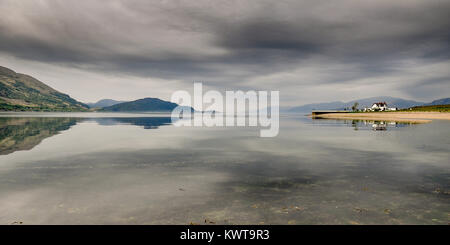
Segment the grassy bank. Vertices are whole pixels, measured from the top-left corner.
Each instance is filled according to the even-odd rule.
[[[38,107],[34,107],[18,105],[13,105],[5,103],[0,102],[0,112],[12,112],[10,111],[23,112],[27,111],[34,112],[85,112],[90,111],[90,110],[82,108],[66,107],[43,107],[45,106]]]
[[[412,108],[401,110],[399,111],[403,111],[422,112],[450,112],[450,104],[446,105],[440,105],[422,106],[412,107]]]

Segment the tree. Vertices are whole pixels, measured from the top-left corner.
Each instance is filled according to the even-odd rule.
[[[359,105],[358,101],[357,103],[356,101],[352,107],[352,111],[357,111]]]

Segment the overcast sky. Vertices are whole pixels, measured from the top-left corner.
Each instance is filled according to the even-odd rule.
[[[195,0],[178,1],[118,0],[101,1],[87,0],[0,0],[0,65],[31,75],[60,91],[84,102],[96,101],[103,98],[129,100],[150,97],[169,99],[173,91],[180,89],[193,90],[192,82],[203,82],[209,89],[226,90],[280,90],[281,105],[298,105],[315,102],[355,99],[374,96],[394,96],[424,101],[450,96],[450,0],[328,0],[295,1]]]

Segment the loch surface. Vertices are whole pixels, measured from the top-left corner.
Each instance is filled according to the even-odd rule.
[[[450,122],[436,120],[426,124],[411,124],[376,121],[340,120],[316,120],[300,115],[281,115],[279,136],[272,138],[260,138],[258,127],[175,127],[168,116],[163,114],[29,113],[2,113],[0,117],[0,224],[163,224],[328,224],[449,224],[450,217]]]

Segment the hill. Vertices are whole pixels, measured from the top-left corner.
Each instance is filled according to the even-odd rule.
[[[429,103],[423,105],[425,106],[440,105],[450,105],[450,98],[443,98],[441,99],[435,100]]]
[[[120,101],[109,99],[103,99],[93,103],[85,103],[91,108],[102,108],[118,104],[123,103],[128,101]]]
[[[143,111],[152,112],[167,112],[171,111],[178,106],[178,104],[166,101],[156,98],[145,98],[137,100],[134,101],[126,102],[118,104],[103,108],[101,111],[119,112],[134,111],[138,111],[145,112]]]
[[[59,92],[36,79],[28,75],[17,73],[7,68],[0,66],[0,111],[84,111],[88,110],[88,106],[82,103],[77,101],[66,94]]]
[[[359,102],[359,108],[369,107],[375,102],[386,102],[389,107],[396,107],[401,109],[406,108],[423,105],[425,103],[411,100],[407,100],[399,98],[386,96],[381,96],[379,97],[374,97],[366,98],[344,102],[339,101],[322,103],[310,104],[305,105],[291,108],[289,111],[292,112],[309,112],[313,110],[341,110],[345,108],[351,108],[355,102]]]

